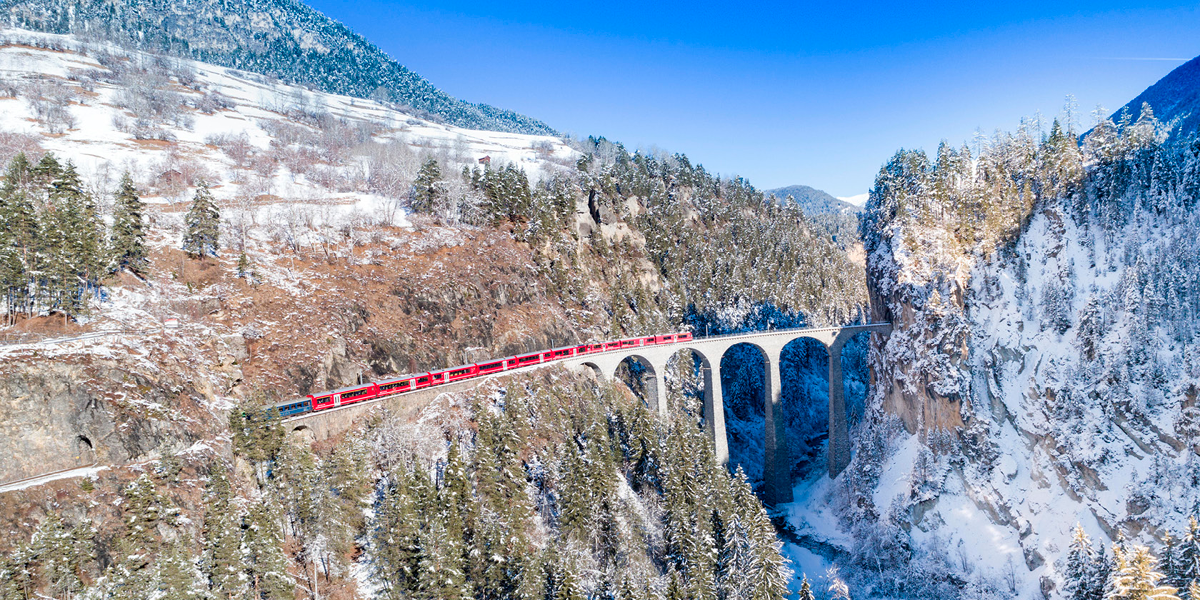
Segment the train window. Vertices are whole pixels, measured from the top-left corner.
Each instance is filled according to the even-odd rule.
[[[430,380],[428,376],[425,376],[423,377],[418,378],[417,382],[420,383],[426,383]]]
[[[479,369],[482,370],[488,370],[502,367],[504,363],[500,362],[495,362],[497,363],[492,363],[480,366]]]
[[[471,372],[471,368],[464,368],[466,369],[461,369],[450,372],[450,377],[457,377],[465,375]]]

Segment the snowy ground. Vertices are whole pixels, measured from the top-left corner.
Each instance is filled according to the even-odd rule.
[[[0,485],[0,494],[25,489],[58,480],[83,477],[90,477],[100,472],[109,468],[108,466],[87,466],[58,472],[22,480],[2,485]]]
[[[490,156],[493,165],[512,164],[522,168],[535,181],[572,163],[579,155],[559,138],[465,129],[431,122],[369,100],[329,94],[269,81],[258,75],[192,61],[171,59],[172,68],[194,73],[195,83],[188,87],[172,84],[171,90],[190,103],[203,94],[219,94],[231,100],[235,108],[205,114],[188,106],[184,111],[189,124],[164,125],[175,143],[136,139],[116,125],[138,117],[117,105],[118,86],[103,82],[83,85],[87,72],[107,70],[96,58],[105,52],[135,63],[157,61],[154,55],[131,53],[106,44],[84,43],[75,38],[6,28],[0,30],[0,82],[16,86],[17,98],[0,96],[0,132],[32,135],[45,149],[74,162],[86,180],[111,186],[121,171],[128,170],[147,188],[181,160],[198,162],[217,182],[213,190],[218,200],[231,200],[247,191],[247,178],[233,173],[234,163],[210,142],[214,136],[246,136],[254,150],[266,150],[274,140],[268,130],[271,123],[296,124],[290,120],[297,114],[331,116],[349,127],[363,126],[374,132],[372,139],[379,144],[394,142],[405,145],[418,154],[448,157],[457,163],[478,164],[479,159]],[[336,205],[371,214],[395,200],[361,192],[334,192],[314,184],[305,176],[281,167],[265,181],[253,181],[252,195],[284,200],[290,207],[299,203]],[[28,87],[40,84],[65,85],[75,96],[67,108],[76,124],[64,133],[52,133],[38,120]],[[169,204],[186,200],[189,196],[156,196],[149,190],[146,201]],[[361,156],[342,170],[369,169],[369,161]],[[53,45],[55,49],[35,47]]]

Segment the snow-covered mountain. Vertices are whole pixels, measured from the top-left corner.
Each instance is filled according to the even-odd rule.
[[[1176,133],[1146,113],[1123,128],[1105,120],[1082,138],[1057,122],[1045,137],[1029,123],[984,145],[979,155],[943,147],[935,158],[918,151],[899,151],[879,173],[863,218],[873,319],[893,322],[894,332],[871,350],[874,383],[864,420],[857,430],[854,462],[835,483],[824,479],[801,487],[790,515],[800,532],[845,547],[842,564],[878,597],[1063,597],[1077,579],[1066,559],[1076,523],[1106,550],[1116,543],[1145,544],[1161,555],[1164,533],[1181,536],[1200,506],[1200,430],[1196,403],[1200,380],[1200,272],[1195,243],[1200,233],[1200,167],[1189,135]],[[1183,573],[1171,562],[1163,570]]]
[[[808,215],[831,214],[852,214],[858,211],[858,207],[842,199],[837,198],[826,192],[804,185],[793,185],[765,191],[782,200],[792,198]]]
[[[109,41],[131,49],[188,58],[258,74],[329,93],[399,104],[451,125],[468,128],[549,135],[555,131],[541,121],[501,108],[458,100],[441,91],[419,75],[405,68],[363,37],[297,0],[223,0],[219,2],[156,0],[3,0],[0,4],[0,22],[20,28],[60,34],[71,33],[93,41]]]
[[[1123,114],[1128,114],[1131,119],[1140,114],[1143,104],[1149,104],[1158,119],[1163,122],[1177,122],[1178,131],[1187,134],[1195,133],[1200,126],[1200,56],[1176,68],[1113,114],[1117,120]]]
[[[398,182],[411,182],[423,159],[437,157],[459,165],[514,164],[535,180],[559,170],[572,168],[579,153],[555,137],[470,129],[434,122],[374,101],[311,90],[274,81],[257,74],[122,48],[110,42],[84,42],[77,37],[0,28],[0,91],[0,159],[5,161],[18,150],[37,147],[74,162],[87,179],[112,183],[122,170],[130,171],[149,202],[178,203],[197,181],[206,179],[219,199],[256,198],[260,204],[341,206],[343,211],[396,214],[409,190]]]

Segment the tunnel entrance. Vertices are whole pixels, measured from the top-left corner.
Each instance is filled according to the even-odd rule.
[[[95,456],[94,447],[91,441],[87,436],[81,434],[76,436],[74,443],[74,458],[76,465],[81,466],[94,464],[96,461]]]

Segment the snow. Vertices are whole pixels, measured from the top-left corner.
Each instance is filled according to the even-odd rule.
[[[262,76],[187,60],[176,60],[183,68],[193,70],[199,91],[172,84],[171,90],[186,99],[197,99],[201,93],[218,93],[233,101],[235,108],[208,114],[184,107],[190,125],[161,125],[176,140],[171,144],[137,140],[117,126],[117,120],[133,121],[137,116],[117,106],[118,86],[104,81],[94,82],[94,93],[79,89],[69,78],[85,78],[89,71],[107,71],[94,57],[101,52],[126,55],[134,62],[152,62],[154,57],[101,44],[84,43],[71,36],[45,34],[10,28],[0,28],[0,80],[24,85],[36,81],[58,81],[75,90],[77,99],[67,107],[77,124],[63,134],[51,135],[35,118],[34,108],[24,92],[16,98],[0,98],[0,132],[33,135],[45,149],[74,162],[85,180],[112,184],[121,170],[130,170],[141,189],[179,161],[196,161],[212,175],[214,197],[228,203],[241,196],[278,198],[284,211],[310,210],[320,223],[360,215],[396,214],[395,200],[359,191],[335,191],[313,184],[306,175],[293,173],[283,166],[265,180],[234,173],[234,163],[209,141],[215,136],[245,136],[256,150],[267,150],[273,140],[265,124],[292,123],[288,111],[327,115],[349,126],[375,127],[374,143],[400,143],[421,154],[447,156],[455,163],[474,165],[488,155],[493,165],[512,164],[522,168],[534,182],[571,167],[579,154],[556,137],[463,129],[428,121],[369,100],[324,93],[264,80]],[[252,216],[260,222],[278,219],[279,208],[259,204]],[[344,174],[369,168],[368,157],[358,156],[338,169]],[[147,188],[144,201],[170,205],[186,199],[159,195]],[[30,47],[52,43],[67,49],[60,51]],[[402,210],[392,224],[406,227]]]
[[[838,197],[838,199],[858,207],[864,207],[869,197],[869,193],[862,193],[860,194],[844,197]]]
[[[91,477],[102,471],[106,470],[110,467],[104,466],[87,466],[58,472],[18,481],[6,484],[0,485],[0,493],[4,493],[22,490],[59,480],[83,477]]]

